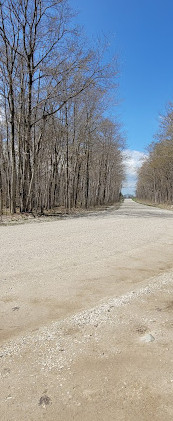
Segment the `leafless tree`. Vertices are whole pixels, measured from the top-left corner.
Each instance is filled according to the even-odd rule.
[[[172,203],[173,201],[173,111],[171,103],[167,110],[166,115],[161,117],[161,121],[158,133],[155,137],[157,142],[151,144],[149,148],[149,155],[139,171],[138,177],[137,190],[137,196],[142,199],[149,200],[156,203],[163,203],[167,202]]]
[[[110,62],[103,65],[101,50],[87,49],[82,43],[80,34],[72,25],[72,13],[66,0],[4,0],[0,5],[0,51],[1,57],[0,66],[1,76],[0,91],[2,115],[2,131],[0,151],[1,166],[0,177],[1,206],[9,207],[13,214],[18,206],[21,212],[26,211],[49,209],[58,206],[64,206],[67,212],[72,207],[81,206],[87,208],[92,205],[112,202],[118,199],[123,177],[123,167],[119,140],[121,136],[118,126],[103,118],[103,99],[116,79],[117,70]]]

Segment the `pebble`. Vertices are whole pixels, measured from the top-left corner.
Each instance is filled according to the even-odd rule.
[[[148,333],[144,335],[141,339],[142,341],[147,343],[152,342],[155,340],[154,336],[152,334],[148,334]]]

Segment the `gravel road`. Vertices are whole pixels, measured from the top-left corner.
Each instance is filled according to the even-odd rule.
[[[0,400],[0,420],[5,421],[140,421],[173,421],[172,393],[173,389],[173,212],[138,204],[127,198],[117,211],[113,207],[102,212],[91,213],[85,217],[71,218],[50,222],[26,224],[0,227],[0,283],[1,287],[0,348],[0,369],[1,377]]]

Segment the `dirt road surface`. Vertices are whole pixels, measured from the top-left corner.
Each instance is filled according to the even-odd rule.
[[[0,227],[0,300],[0,421],[7,421],[158,421],[173,421],[173,212],[140,205],[128,198],[117,211],[112,207],[109,211],[99,212],[83,217],[66,219],[58,221]]]

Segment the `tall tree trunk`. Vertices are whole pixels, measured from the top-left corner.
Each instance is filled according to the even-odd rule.
[[[11,123],[10,121],[11,129],[11,146],[12,164],[12,168],[11,187],[11,213],[15,213],[16,211],[16,162],[15,143],[15,121],[14,100],[14,96],[12,84],[12,81],[10,81],[10,85],[11,113]]]

